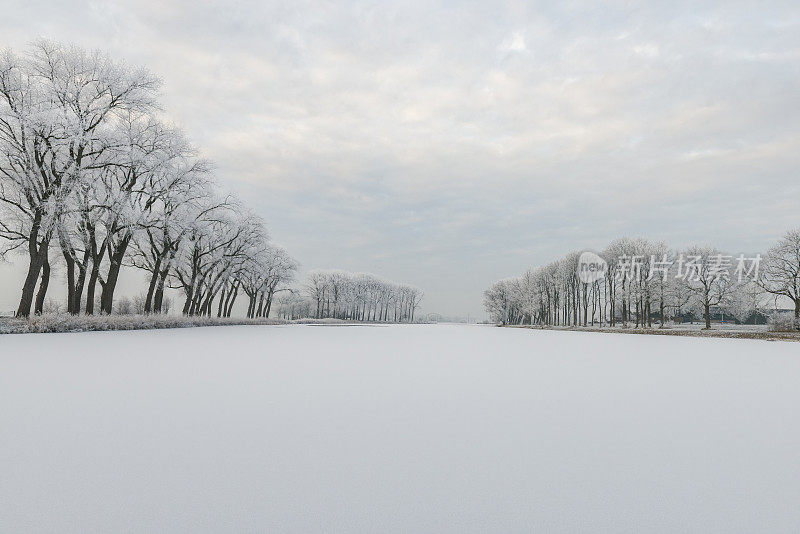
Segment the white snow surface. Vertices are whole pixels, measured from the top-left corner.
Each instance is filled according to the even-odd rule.
[[[528,330],[461,325],[295,326],[238,326],[149,331],[0,336],[0,532],[279,532],[800,532],[800,344],[784,342]]]

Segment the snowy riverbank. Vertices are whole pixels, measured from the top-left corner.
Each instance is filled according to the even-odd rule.
[[[800,332],[791,332],[771,331],[767,325],[756,325],[714,324],[710,330],[705,329],[701,323],[672,325],[660,329],[657,324],[650,328],[639,328],[632,326],[627,327],[573,326],[505,325],[506,328],[516,328],[540,330],[627,334],[716,338],[747,339],[774,341],[800,341]]]
[[[330,318],[315,319],[309,318],[290,320],[275,318],[258,318],[252,319],[240,318],[193,317],[161,315],[94,315],[46,314],[23,319],[8,317],[0,317],[0,334],[49,333],[68,333],[98,331],[116,331],[185,328],[213,326],[263,325],[314,324],[318,325],[337,324],[396,324],[394,323],[363,323],[354,321]]]
[[[6,317],[0,318],[0,334],[77,332],[98,331],[137,330],[181,328],[204,326],[222,326],[251,324],[260,325],[266,325],[285,324],[289,322],[281,319],[254,319],[174,316],[153,314],[149,315],[94,315],[46,314],[25,319]]]

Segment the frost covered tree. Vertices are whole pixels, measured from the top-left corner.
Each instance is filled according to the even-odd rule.
[[[269,317],[276,292],[289,290],[288,285],[293,279],[298,266],[297,262],[291,258],[284,249],[270,245],[265,247],[256,255],[248,259],[241,275],[241,286],[249,299],[247,314],[249,318]]]
[[[503,325],[510,324],[517,324],[521,316],[521,311],[520,302],[515,298],[514,283],[514,279],[505,279],[496,282],[488,289],[484,293],[484,305],[491,318],[496,322]]]
[[[311,306],[313,301],[304,297],[300,294],[296,292],[287,292],[276,298],[276,310],[279,317],[289,320],[293,320],[311,317],[313,312]]]
[[[630,323],[639,328],[650,328],[657,315],[662,328],[669,319],[683,316],[687,309],[693,309],[703,316],[708,328],[712,309],[734,315],[739,320],[746,320],[763,306],[763,298],[755,292],[754,284],[743,279],[741,283],[732,263],[733,257],[710,247],[694,247],[680,254],[670,250],[666,244],[639,238],[625,238],[613,240],[599,256],[607,263],[603,277],[590,283],[582,280],[578,273],[579,253],[574,252],[544,266],[527,270],[520,278],[508,278],[497,282],[484,292],[484,305],[491,319],[501,324],[537,324],[559,326],[615,326],[621,322],[626,328]],[[792,270],[772,279],[791,281]],[[786,287],[774,285],[774,289]],[[792,248],[788,247],[790,258]]]
[[[254,248],[266,240],[266,233],[261,220],[248,213],[242,211],[236,203],[223,203],[211,200],[211,205],[216,207],[204,212],[203,216],[195,220],[191,230],[186,237],[186,246],[182,248],[176,262],[174,276],[178,287],[184,291],[185,297],[183,311],[184,315],[211,315],[210,306],[217,292],[224,284],[229,274],[242,262],[248,259]]]
[[[685,250],[679,258],[677,277],[683,281],[684,286],[693,296],[695,306],[703,313],[706,329],[711,329],[711,307],[723,307],[728,306],[736,290],[737,284],[730,272],[730,256],[712,247],[705,246],[692,246]]]
[[[368,273],[353,273],[337,270],[316,270],[309,272],[304,287],[306,295],[310,302],[308,308],[314,310],[314,318],[331,318],[381,322],[414,322],[415,314],[423,295],[419,289],[412,286],[388,282]]]
[[[794,306],[794,315],[796,324],[800,325],[800,228],[789,231],[767,252],[760,279],[761,286],[769,293],[790,299]]]
[[[150,117],[146,116],[133,116],[129,114],[121,120],[115,147],[107,152],[109,160],[93,189],[94,197],[92,217],[104,236],[98,252],[92,255],[93,265],[101,266],[104,253],[107,257],[105,273],[98,278],[102,288],[101,311],[108,314],[112,311],[114,293],[122,266],[131,244],[137,235],[152,225],[158,224],[158,211],[152,209],[167,193],[181,174],[174,169],[173,162],[183,156],[183,144],[178,134]]]
[[[47,287],[49,248],[57,227],[67,208],[67,199],[86,173],[95,171],[109,146],[115,125],[121,114],[153,109],[158,80],[146,71],[130,69],[98,52],[93,53],[43,40],[34,44],[26,55],[21,57],[7,50],[0,57],[0,199],[4,209],[0,224],[0,235],[8,240],[5,250],[23,248],[28,256],[28,267],[17,315],[26,317],[30,314],[36,282],[44,267],[43,288]]]
[[[221,206],[214,201],[214,185],[210,178],[208,162],[196,159],[182,150],[159,171],[160,182],[154,190],[158,192],[148,204],[138,231],[133,234],[133,248],[132,265],[148,272],[149,281],[144,303],[144,313],[161,312],[165,285],[187,234],[194,228],[194,223]]]
[[[746,280],[738,286],[737,290],[731,296],[726,310],[738,321],[744,323],[752,318],[757,323],[760,317],[765,320],[766,318],[762,311],[767,305],[767,296],[765,291],[761,285],[756,281],[750,280]]]
[[[211,315],[212,302],[218,297],[217,315],[229,316],[248,269],[258,262],[263,284],[259,289],[267,315],[274,296],[291,278],[298,264],[282,249],[270,245],[263,222],[238,203],[217,194],[209,162],[196,158],[194,149],[179,130],[160,119],[156,96],[159,81],[143,69],[131,69],[101,53],[39,40],[23,57],[5,50],[0,59],[0,254],[15,250],[27,252],[29,264],[17,316],[42,312],[49,283],[52,241],[60,248],[67,288],[66,308],[69,313],[95,313],[98,300],[101,313],[112,313],[116,286],[124,265],[147,272],[147,290],[141,303],[145,313],[166,311],[165,287],[181,288],[186,296],[183,312],[188,315]],[[33,304],[38,279],[40,287]]]

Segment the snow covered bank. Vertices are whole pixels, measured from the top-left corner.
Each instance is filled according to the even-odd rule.
[[[176,316],[160,315],[95,315],[46,314],[23,319],[0,317],[0,334],[74,332],[120,330],[132,330],[182,328],[202,326],[248,325],[270,325],[285,324],[289,322],[281,319],[274,319],[262,318],[256,319]]]
[[[710,329],[705,329],[701,323],[676,325],[659,328],[657,324],[650,328],[639,328],[632,326],[625,328],[621,327],[597,326],[561,326],[519,325],[505,325],[505,327],[526,329],[583,332],[650,335],[719,338],[730,338],[776,341],[800,341],[800,331],[778,331],[770,329],[767,325],[715,325]]]
[[[4,465],[0,485],[0,526],[8,532],[795,532],[800,531],[800,471],[797,408],[800,403],[800,355],[794,343],[527,330],[463,325],[373,326],[338,328],[267,326],[8,336],[0,338],[0,456]]]
[[[192,317],[178,316],[152,315],[94,315],[90,316],[63,314],[45,314],[24,319],[9,317],[0,317],[0,334],[49,333],[66,333],[100,331],[163,329],[217,326],[252,325],[257,326],[291,324],[378,324],[331,318],[316,319],[312,318],[289,320],[277,318],[256,318],[252,319],[242,318]],[[379,323],[384,325],[398,323]]]

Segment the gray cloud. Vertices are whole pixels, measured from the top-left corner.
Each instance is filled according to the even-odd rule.
[[[308,268],[333,267],[369,271],[418,285],[426,291],[425,310],[481,314],[481,290],[493,280],[550,260],[574,248],[599,247],[620,234],[644,234],[679,245],[709,241],[733,250],[762,250],[785,229],[796,226],[800,135],[800,6],[795,2],[606,2],[478,3],[266,2],[156,2],[6,2],[0,21],[1,44],[21,48],[38,35],[104,49],[132,63],[145,65],[164,78],[164,109],[217,164],[221,181],[244,196],[268,221],[273,235]],[[16,290],[2,294],[3,302],[16,299]]]

